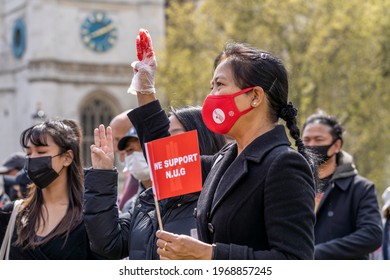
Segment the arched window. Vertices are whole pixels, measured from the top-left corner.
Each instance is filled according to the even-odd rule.
[[[112,106],[108,103],[102,98],[97,97],[93,97],[84,102],[80,109],[80,118],[81,124],[83,131],[82,156],[85,167],[91,167],[90,148],[94,141],[93,134],[94,128],[98,127],[101,124],[108,126],[113,117],[116,115]]]

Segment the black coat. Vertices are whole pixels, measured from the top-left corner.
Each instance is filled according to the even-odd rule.
[[[311,170],[307,162],[301,155],[291,148],[283,126],[278,127],[257,138],[237,157],[237,148],[236,144],[229,145],[211,159],[202,157],[203,172],[209,172],[198,201],[197,212],[197,225],[199,239],[210,244],[215,243],[214,254],[214,259],[313,259],[314,253],[314,183]],[[136,129],[142,143],[169,135],[168,130],[169,122],[159,103],[156,101],[132,110],[128,115]]]
[[[338,166],[329,186],[325,192],[316,214],[317,219],[315,227],[315,259],[369,259],[369,252],[372,252],[380,246],[382,241],[382,224],[380,212],[375,191],[375,185],[364,177],[358,175],[356,170],[352,161],[352,157],[343,151],[338,157]]]
[[[118,214],[118,208],[116,204],[117,194],[117,183],[118,175],[116,170],[99,170],[89,169],[85,171],[85,180],[84,213],[86,226],[91,243],[92,250],[110,259],[120,259],[126,257],[137,260],[146,259],[159,259],[157,252],[156,238],[155,234],[158,229],[158,222],[152,189],[147,189],[141,193],[135,203],[135,207],[127,213],[120,216]],[[164,229],[177,234],[183,234],[190,235],[192,230],[196,229],[196,221],[194,215],[194,211],[199,193],[195,193],[182,196],[174,197],[160,201],[159,203],[163,225]]]
[[[17,238],[16,226],[14,231],[9,258],[16,260],[78,260],[99,259],[103,259],[102,257],[97,255],[90,250],[89,241],[83,221],[71,231],[64,246],[65,237],[56,237],[46,243],[39,246],[33,249],[24,249],[13,244]],[[13,208],[13,202],[0,209],[0,243],[1,245],[9,219]]]

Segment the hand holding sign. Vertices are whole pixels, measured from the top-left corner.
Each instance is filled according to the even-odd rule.
[[[139,61],[134,61],[131,65],[134,71],[134,75],[130,86],[127,93],[137,94],[137,92],[144,94],[151,94],[155,93],[154,79],[157,66],[157,64],[152,44],[152,40],[147,30],[143,29],[140,29],[139,34],[136,39],[136,43],[137,55]]]
[[[157,238],[158,238],[156,244],[158,248],[157,252],[160,256],[160,260],[210,260],[212,257],[212,245],[205,243],[191,237],[185,235],[181,235],[175,234],[168,232],[159,230],[156,234]]]

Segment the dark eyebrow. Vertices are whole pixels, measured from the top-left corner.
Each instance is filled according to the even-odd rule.
[[[217,77],[213,77],[212,81],[218,80],[220,77],[221,76],[215,76]]]
[[[212,79],[210,83],[211,85],[216,82],[220,82],[224,81],[225,82],[229,80],[225,77],[220,75],[221,76],[216,76],[216,77]]]
[[[213,79],[216,80],[227,80],[227,78],[225,76],[221,75],[217,76]]]

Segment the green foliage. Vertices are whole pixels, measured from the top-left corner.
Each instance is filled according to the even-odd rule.
[[[171,0],[167,13],[168,19],[166,45],[165,51],[159,58],[159,69],[157,79],[159,90],[167,96],[169,104],[175,106],[190,104],[201,104],[209,89],[209,82],[212,76],[214,59],[222,49],[225,42],[229,40],[246,42],[259,48],[272,51],[284,61],[290,73],[290,99],[299,110],[301,123],[318,108],[337,116],[344,124],[346,131],[344,148],[354,156],[360,173],[375,182],[380,194],[390,182],[389,154],[390,148],[386,140],[390,138],[390,104],[389,95],[390,73],[390,0],[351,0],[347,1],[331,0],[287,0],[283,1],[265,0],[217,0],[187,1]]]
[[[168,98],[169,105],[175,106],[193,104],[201,105],[204,98],[208,93],[210,88],[209,83],[211,79],[213,71],[213,56],[215,56],[217,51],[217,47],[210,48],[209,41],[213,43],[213,37],[208,41],[201,31],[204,27],[205,22],[202,21],[203,16],[196,7],[193,1],[176,1],[170,1],[170,7],[167,11],[168,22],[167,29],[166,51],[158,58],[159,67],[157,79],[157,83],[160,92],[164,93]]]

